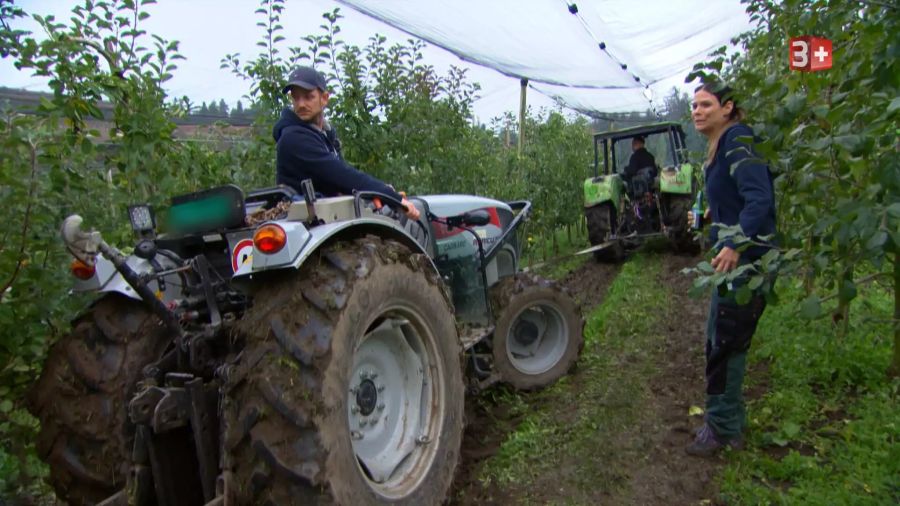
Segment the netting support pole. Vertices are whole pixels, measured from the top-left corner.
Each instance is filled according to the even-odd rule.
[[[523,153],[524,141],[525,120],[526,106],[526,95],[528,80],[524,78],[520,80],[521,89],[520,87],[520,101],[519,120],[518,143],[518,156],[521,157]]]

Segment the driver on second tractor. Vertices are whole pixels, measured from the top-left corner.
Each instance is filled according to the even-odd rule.
[[[637,136],[632,139],[632,148],[633,152],[627,165],[624,170],[624,179],[632,190],[634,194],[643,193],[650,188],[641,188],[640,192],[634,186],[635,175],[646,174],[648,186],[655,178],[657,174],[655,158],[645,147],[645,138],[642,136]]]
[[[342,158],[339,141],[334,130],[325,120],[324,111],[329,99],[326,80],[322,74],[310,67],[297,67],[290,75],[282,91],[290,94],[293,108],[284,108],[273,129],[273,135],[276,142],[276,182],[291,187],[301,193],[301,181],[310,178],[316,190],[327,196],[351,194],[355,191],[372,191],[379,192],[394,198],[405,205],[407,217],[414,220],[419,219],[419,212],[413,204],[387,184],[353,167]]]

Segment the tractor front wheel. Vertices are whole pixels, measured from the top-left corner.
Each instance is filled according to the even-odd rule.
[[[532,275],[520,273],[500,280],[491,290],[491,304],[497,319],[492,343],[494,367],[503,381],[518,389],[529,390],[547,386],[566,374],[575,363],[583,346],[583,321],[578,305],[557,283]]]

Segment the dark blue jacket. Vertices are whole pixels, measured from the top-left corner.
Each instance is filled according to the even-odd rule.
[[[632,153],[628,164],[624,170],[624,176],[630,181],[637,173],[640,169],[649,168],[651,169],[651,177],[656,178],[656,164],[655,159],[651,153],[644,147],[642,147]]]
[[[707,197],[711,214],[711,222],[729,225],[740,224],[743,234],[760,242],[759,236],[767,236],[775,233],[776,221],[774,191],[771,173],[766,162],[756,153],[751,144],[739,141],[741,137],[754,138],[753,132],[747,125],[737,124],[728,128],[720,137],[713,163],[706,167],[705,176]],[[752,246],[741,253],[742,259],[753,260],[765,254],[768,248],[764,246]],[[717,241],[718,233],[717,227],[711,227],[710,239],[714,245]],[[735,248],[731,239],[724,241],[723,245]]]
[[[344,161],[336,146],[337,141],[332,131],[330,135],[301,120],[291,109],[285,108],[273,129],[273,135],[276,142],[276,183],[288,185],[301,193],[301,182],[305,179],[311,179],[316,192],[326,196],[342,194],[350,195],[355,190],[380,192],[400,200],[401,196],[381,181],[356,169]]]

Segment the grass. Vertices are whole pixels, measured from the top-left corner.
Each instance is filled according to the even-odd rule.
[[[856,504],[863,505],[900,504],[900,380],[890,380],[885,373],[891,357],[892,328],[888,320],[893,310],[892,293],[868,287],[851,309],[850,331],[846,337],[838,338],[830,322],[823,320],[809,322],[796,316],[794,308],[787,304],[769,308],[757,332],[751,354],[751,364],[767,364],[767,394],[749,405],[750,423],[749,451],[734,454],[722,477],[722,495],[728,504],[801,504],[808,505]],[[800,293],[798,286],[789,286],[782,293],[782,300],[797,299]],[[751,374],[748,379],[757,383],[762,379]]]
[[[525,503],[546,501],[538,495],[545,490],[562,492],[549,495],[565,497],[568,503],[591,504],[597,490],[614,490],[621,481],[618,463],[641,457],[633,448],[622,447],[616,437],[627,432],[639,415],[640,400],[648,395],[644,378],[651,373],[659,344],[652,330],[660,314],[656,309],[665,305],[666,290],[656,282],[662,263],[659,256],[639,255],[626,264],[611,286],[604,303],[590,312],[585,331],[586,345],[578,365],[579,375],[565,377],[553,386],[531,397],[528,413],[515,432],[511,433],[496,455],[484,464],[480,475],[483,482],[510,485],[525,491],[526,496],[517,499]],[[526,412],[517,393],[507,392],[505,401]],[[545,473],[552,468],[563,468],[566,472]],[[553,483],[541,482],[548,475],[553,477]]]

